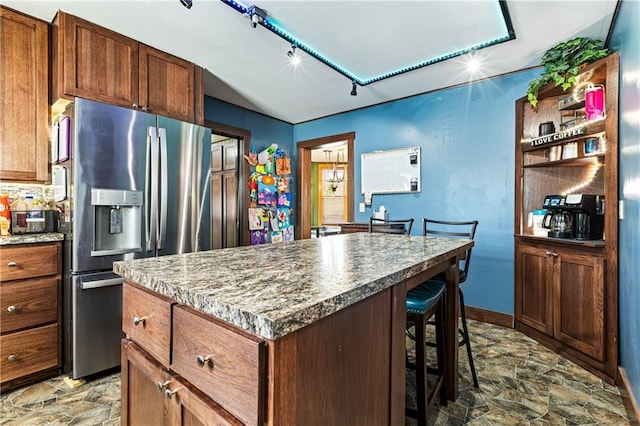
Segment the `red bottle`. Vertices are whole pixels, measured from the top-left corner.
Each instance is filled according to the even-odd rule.
[[[0,194],[0,236],[10,236],[11,234],[10,232],[11,216],[9,198],[8,194]]]

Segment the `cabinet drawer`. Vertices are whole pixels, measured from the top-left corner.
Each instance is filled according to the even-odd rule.
[[[235,332],[181,306],[174,306],[173,335],[172,369],[244,423],[249,425],[262,424],[264,417],[264,411],[261,399],[265,382],[264,374],[265,364],[265,343],[257,338],[252,338]],[[205,363],[199,362],[198,357],[205,358]]]
[[[53,244],[37,245],[24,245],[12,247],[3,246],[0,252],[0,275],[4,281],[37,277],[49,275],[54,275],[58,273],[58,242]]]
[[[5,333],[7,332],[57,321],[58,315],[58,278],[48,278],[32,279],[34,280],[5,282],[0,285],[0,332]]]
[[[59,365],[58,339],[59,329],[57,324],[50,325],[0,336],[0,365],[1,377],[0,381],[5,382],[47,369],[55,367]]]
[[[125,281],[123,288],[123,308],[122,329],[125,334],[148,352],[155,358],[166,366],[170,364],[171,303],[169,299],[134,286]]]

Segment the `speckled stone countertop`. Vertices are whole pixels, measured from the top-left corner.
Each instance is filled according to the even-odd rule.
[[[127,261],[114,262],[114,272],[132,281],[179,302],[268,339],[276,339],[394,285],[439,263],[452,251],[463,252],[472,242],[468,240],[363,233],[355,233],[284,243],[216,250]]]
[[[24,234],[9,236],[4,236],[0,237],[0,246],[20,244],[27,244],[40,243],[62,241],[64,238],[64,234],[60,233],[37,233],[35,234]]]

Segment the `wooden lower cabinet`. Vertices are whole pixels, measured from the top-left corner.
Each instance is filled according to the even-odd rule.
[[[392,377],[400,376],[401,370],[393,373],[390,344],[392,337],[391,319],[395,312],[402,325],[396,332],[404,340],[404,315],[392,309],[394,299],[389,289],[277,339],[268,340],[180,304],[125,280],[123,291],[123,327],[127,336],[122,342],[122,424],[219,425],[389,425],[393,409],[401,400],[402,392],[392,391]],[[151,355],[138,341],[161,340],[170,335],[170,363]],[[164,326],[168,306],[171,312],[170,326]],[[137,325],[133,324],[133,318],[138,318]]]
[[[516,246],[516,294],[515,327],[555,350],[559,353],[609,381],[615,380],[616,370],[611,354],[617,344],[614,321],[611,317],[610,299],[612,295],[607,294],[606,257],[603,247],[573,248],[559,244],[533,243],[519,242]]]
[[[122,346],[121,382],[122,380],[121,419],[122,425],[140,425],[144,424],[163,425],[238,425],[242,424],[187,382],[171,372],[161,365],[134,343],[127,339],[123,339]]]
[[[0,389],[4,391],[57,375],[61,364],[61,242],[9,245],[0,248]]]

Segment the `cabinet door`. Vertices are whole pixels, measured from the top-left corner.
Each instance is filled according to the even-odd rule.
[[[554,263],[554,317],[555,321],[554,334],[556,339],[600,361],[604,361],[605,345],[605,307],[604,280],[605,260],[603,256],[592,256],[575,253],[561,253]]]
[[[169,386],[170,398],[170,407],[169,412],[170,418],[167,424],[174,425],[202,426],[209,425],[221,426],[228,425],[242,425],[240,422],[192,386],[176,375]]]
[[[70,97],[76,96],[121,106],[130,107],[138,101],[138,45],[136,41],[71,15],[59,12],[59,38],[61,42],[58,53],[59,66],[62,71],[61,94]]]
[[[48,91],[48,27],[46,23],[0,7],[0,94],[0,143],[2,147],[0,158],[0,180],[48,181],[48,138],[49,134]]]
[[[521,244],[518,248],[519,266],[517,273],[521,278],[516,280],[519,286],[517,293],[516,308],[516,320],[550,336],[553,336],[552,284],[550,276],[552,261],[546,250]]]
[[[121,419],[122,425],[163,425],[166,412],[164,392],[170,383],[171,378],[169,374],[163,370],[162,366],[145,353],[130,340],[122,339],[121,386]]]
[[[195,122],[194,95],[195,65],[189,62],[141,44],[139,48],[139,103],[140,107],[152,113],[171,117],[188,122]]]

